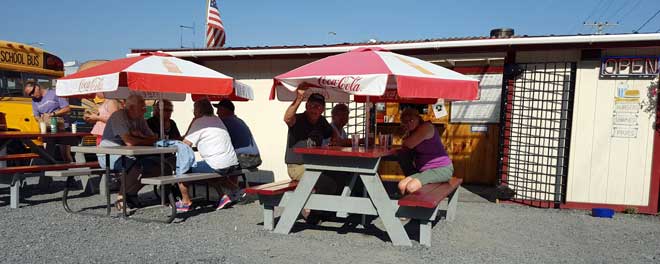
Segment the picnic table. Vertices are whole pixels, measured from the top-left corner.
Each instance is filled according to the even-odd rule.
[[[86,136],[90,136],[92,134],[85,132],[79,132],[75,133],[69,132],[47,133],[15,131],[0,131],[0,149],[5,149],[11,140],[17,140],[29,147],[32,152],[38,155],[49,164],[61,163],[61,161],[57,161],[53,155],[54,153],[54,148],[50,147],[55,144],[48,144],[49,142],[53,142],[57,139],[72,138],[77,138],[81,139]],[[41,137],[47,145],[47,149],[46,149],[34,143],[33,140]],[[11,155],[7,155],[6,159],[11,159]],[[34,157],[27,155],[22,155],[25,157]]]
[[[55,158],[56,149],[54,146],[58,140],[65,139],[78,139],[92,134],[83,132],[79,133],[64,132],[52,133],[27,132],[17,131],[0,131],[0,150],[6,149],[7,145],[13,140],[17,140],[30,148],[31,153],[12,154],[0,155],[0,161],[19,160],[29,160],[35,158],[40,158],[47,164],[35,165],[6,167],[3,165],[0,169],[0,175],[5,176],[11,176],[10,178],[0,177],[0,181],[10,185],[10,208],[18,208],[21,182],[28,176],[42,176],[44,172],[54,170],[60,170],[72,168],[87,167],[93,167],[98,165],[95,163],[85,163],[84,156],[77,159],[77,163],[65,163]],[[46,144],[46,148],[39,146],[32,141],[38,138],[42,138]],[[48,186],[49,179],[42,177],[40,180],[40,186]]]
[[[305,173],[286,203],[284,210],[273,232],[284,234],[289,234],[300,212],[304,208],[342,213],[350,213],[379,216],[382,221],[388,234],[394,245],[401,245],[412,246],[411,241],[400,220],[396,216],[398,205],[390,199],[378,174],[378,168],[382,158],[396,154],[398,148],[372,147],[362,147],[358,148],[331,146],[323,147],[304,147],[294,148],[294,152],[302,155],[305,168]],[[324,171],[346,172],[350,173],[355,177],[359,177],[364,184],[367,197],[355,197],[348,195],[335,195],[313,194],[312,189]]]
[[[120,146],[110,147],[82,146],[80,147],[72,147],[70,151],[78,153],[99,154],[104,154],[105,156],[106,171],[106,175],[104,183],[107,190],[109,185],[110,166],[110,155],[131,156],[139,156],[161,154],[169,154],[176,153],[177,149],[176,147],[164,147],[142,146]],[[111,209],[110,192],[106,192],[106,215],[110,215]],[[125,181],[126,173],[125,166],[122,166],[122,170],[120,175],[122,187],[121,190],[125,190]],[[122,208],[122,213],[123,217],[128,217],[125,204]],[[122,191],[122,195],[126,202],[126,194]],[[161,197],[165,197],[162,193]]]

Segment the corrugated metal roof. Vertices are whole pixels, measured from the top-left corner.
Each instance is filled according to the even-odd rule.
[[[536,36],[520,35],[507,38],[502,38],[483,36],[436,38],[431,39],[363,42],[329,44],[317,45],[263,46],[215,48],[163,48],[133,49],[128,56],[134,56],[143,52],[162,51],[178,57],[210,57],[225,56],[229,57],[246,56],[262,56],[304,54],[328,54],[346,52],[356,47],[377,46],[394,51],[429,49],[440,49],[473,48],[478,47],[490,49],[497,47],[547,46],[552,47],[559,45],[574,45],[590,46],[595,43],[637,43],[641,42],[650,43],[654,46],[660,46],[660,34],[656,33],[638,34],[625,34],[585,35],[546,35]]]

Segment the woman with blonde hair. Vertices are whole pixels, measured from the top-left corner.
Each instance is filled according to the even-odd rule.
[[[438,130],[432,123],[423,121],[417,110],[413,108],[407,108],[401,114],[401,125],[404,129],[406,133],[402,141],[403,148],[400,152],[412,154],[412,159],[416,173],[408,176],[399,182],[398,187],[401,194],[412,193],[418,190],[425,184],[432,183],[448,182],[453,185],[458,184],[458,178],[453,177],[454,170],[452,162],[445,149],[440,139],[440,135]]]
[[[121,104],[117,100],[105,98],[104,93],[100,92],[95,94],[97,98],[103,100],[102,104],[98,108],[98,113],[92,113],[86,112],[83,117],[86,122],[91,123],[95,123],[90,133],[96,136],[96,144],[99,145],[100,144],[105,127],[107,121],[111,114],[118,110],[122,108]]]

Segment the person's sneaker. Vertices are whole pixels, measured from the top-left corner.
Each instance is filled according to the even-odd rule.
[[[237,202],[241,201],[246,195],[244,189],[239,189],[232,193],[232,200],[236,201]]]
[[[177,213],[187,212],[191,210],[192,204],[189,205],[184,203],[181,201],[177,201],[175,204],[176,209]]]
[[[216,210],[220,210],[225,208],[229,206],[230,205],[232,201],[229,197],[229,196],[225,194],[221,198],[218,202],[218,204],[216,208]]]

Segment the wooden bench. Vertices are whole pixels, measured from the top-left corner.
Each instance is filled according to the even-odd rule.
[[[445,217],[446,221],[454,221],[458,198],[458,188],[462,182],[460,178],[457,185],[453,186],[448,183],[436,183],[424,185],[421,189],[414,193],[408,194],[398,200],[399,209],[396,216],[402,217],[406,217],[418,220],[420,223],[420,244],[428,246],[431,246],[432,221],[436,220],[440,205],[444,199],[448,199]]]
[[[297,187],[298,181],[285,180],[287,181],[282,181],[270,183],[248,188],[246,188],[246,194],[253,194],[257,195],[263,207],[264,212],[264,229],[269,230],[274,230],[274,207],[279,206],[284,199],[284,196],[287,192],[292,191]]]
[[[98,162],[87,162],[85,163],[74,163],[56,164],[40,165],[20,166],[0,168],[0,175],[11,175],[12,177],[10,184],[10,208],[18,208],[18,204],[20,196],[20,187],[23,180],[28,176],[43,175],[44,172],[54,170],[62,170],[74,168],[83,168],[87,167],[92,168],[99,168]]]
[[[18,154],[12,154],[4,155],[0,156],[0,161],[4,161],[21,160],[27,160],[37,158],[39,158],[39,155],[35,153],[22,153]]]

